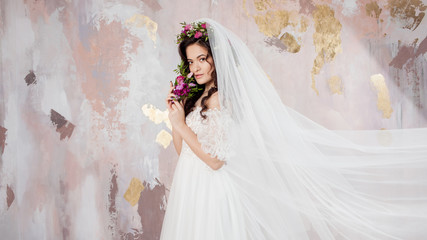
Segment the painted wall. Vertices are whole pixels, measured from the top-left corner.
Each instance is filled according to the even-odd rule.
[[[115,1],[103,0],[2,0],[0,4],[0,202],[0,232],[4,239],[158,239],[177,157],[171,142],[171,132],[163,100],[170,80],[175,78],[173,70],[179,61],[174,38],[180,30],[179,22],[189,22],[201,17],[211,17],[228,27],[244,40],[256,56],[280,94],[284,103],[331,129],[379,129],[427,127],[427,38],[426,1],[370,0],[289,1],[281,0],[202,1],[130,0]]]

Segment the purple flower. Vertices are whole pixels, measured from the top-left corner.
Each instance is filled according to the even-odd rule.
[[[202,33],[198,31],[197,31],[195,35],[194,36],[196,39],[201,37],[202,35]]]
[[[197,85],[193,83],[190,83],[189,86],[191,87],[195,87]]]
[[[176,90],[181,91],[183,88],[183,84],[178,84],[175,88]]]

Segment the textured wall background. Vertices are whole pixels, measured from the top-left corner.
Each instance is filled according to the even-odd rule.
[[[397,1],[335,0],[324,1],[296,0],[187,1],[145,0],[25,0],[2,0],[0,4],[0,69],[0,234],[5,239],[158,239],[177,156],[171,144],[170,128],[163,100],[178,60],[174,35],[180,31],[180,22],[190,22],[201,17],[211,17],[228,27],[244,40],[256,56],[281,95],[284,103],[331,129],[378,129],[427,127],[427,38],[426,1],[414,0]]]

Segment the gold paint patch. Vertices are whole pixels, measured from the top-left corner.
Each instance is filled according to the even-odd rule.
[[[381,14],[382,10],[379,6],[377,2],[375,1],[368,3],[365,6],[366,14],[371,17],[375,17],[375,18],[379,19],[379,15]]]
[[[342,52],[341,45],[341,38],[340,34],[342,26],[340,22],[334,17],[334,12],[329,6],[325,5],[319,5],[313,13],[313,17],[315,29],[315,33],[313,35],[313,39],[317,55],[314,61],[314,65],[311,72],[312,82],[312,89],[319,95],[315,82],[315,75],[319,74],[321,69],[326,62],[330,62],[334,60],[336,54]]]
[[[377,74],[371,76],[370,81],[372,85],[375,89],[377,92],[377,107],[383,114],[383,118],[390,118],[393,111],[390,100],[389,92],[384,79],[383,75],[379,74]]]
[[[158,24],[152,20],[147,16],[139,14],[135,14],[130,18],[125,21],[125,24],[128,25],[132,25],[139,28],[145,27],[147,30],[151,39],[155,44],[156,42],[156,34],[158,26]]]
[[[399,0],[388,0],[387,8],[389,8],[392,19],[403,24],[403,28],[412,29],[410,30],[415,30],[424,18],[427,7],[423,3],[423,1],[419,0],[409,0],[405,1]]]
[[[300,27],[299,32],[306,32],[308,28],[308,22],[307,18],[306,18],[302,16],[300,20]]]
[[[343,94],[342,92],[343,88],[342,87],[342,83],[341,79],[337,76],[334,76],[329,79],[328,80],[328,84],[330,89],[333,94],[338,94],[342,95]]]
[[[272,2],[269,0],[255,0],[254,2],[255,8],[259,11],[264,11],[268,9],[268,8],[272,6]]]
[[[281,42],[287,47],[287,51],[292,53],[296,53],[299,52],[301,47],[296,40],[293,35],[292,35],[287,32],[285,34],[284,33],[280,39]]]
[[[132,205],[130,206],[134,206],[138,203],[140,196],[141,193],[144,189],[144,187],[142,183],[139,179],[135,178],[132,178],[132,179],[129,186],[124,195],[125,200],[126,200]]]
[[[282,29],[289,25],[290,25],[289,19],[291,14],[287,11],[281,10],[277,10],[279,11],[269,11],[264,15],[260,15],[254,16],[256,24],[257,24],[260,32],[269,37],[278,37],[280,34]]]
[[[172,128],[171,124],[168,118],[168,110],[162,111],[150,104],[144,104],[141,109],[142,109],[144,115],[146,116],[152,121],[156,124],[160,124],[160,123],[164,122],[169,129],[173,129]]]
[[[165,130],[161,130],[158,134],[156,138],[156,142],[163,146],[165,149],[169,146],[171,141],[172,141],[172,135],[166,131]]]

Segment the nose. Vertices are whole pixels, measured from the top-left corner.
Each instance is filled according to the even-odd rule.
[[[198,72],[200,69],[199,63],[198,62],[194,62],[196,63],[193,63],[193,72]]]

